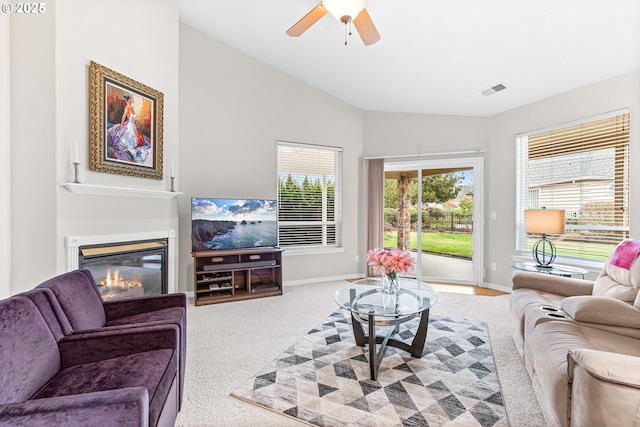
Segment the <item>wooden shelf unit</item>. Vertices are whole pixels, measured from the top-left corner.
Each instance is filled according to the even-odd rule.
[[[255,248],[250,249],[209,251],[192,253],[194,264],[194,301],[196,306],[201,305],[282,295],[282,248]]]

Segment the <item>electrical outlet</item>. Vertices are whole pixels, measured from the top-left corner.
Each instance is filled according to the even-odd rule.
[[[491,263],[491,270],[494,271],[497,269],[497,266],[495,262],[493,263]]]
[[[360,260],[360,257],[357,255],[356,254],[355,261],[357,264]]]
[[[497,219],[497,214],[494,210],[492,213],[491,211],[491,219],[493,220]]]

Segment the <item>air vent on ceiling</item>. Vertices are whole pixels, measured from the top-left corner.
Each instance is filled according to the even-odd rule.
[[[487,96],[488,96],[506,89],[508,88],[502,83],[498,83],[498,84],[492,86],[488,88],[481,91],[482,95]]]

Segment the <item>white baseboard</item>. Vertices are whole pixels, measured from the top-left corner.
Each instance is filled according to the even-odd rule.
[[[502,285],[499,285],[488,282],[484,282],[485,287],[489,288],[490,289],[506,293],[511,293],[513,288]]]

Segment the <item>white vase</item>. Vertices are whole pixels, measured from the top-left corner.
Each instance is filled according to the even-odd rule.
[[[400,290],[399,279],[397,273],[391,273],[383,276],[383,292],[389,294],[397,294]]]

